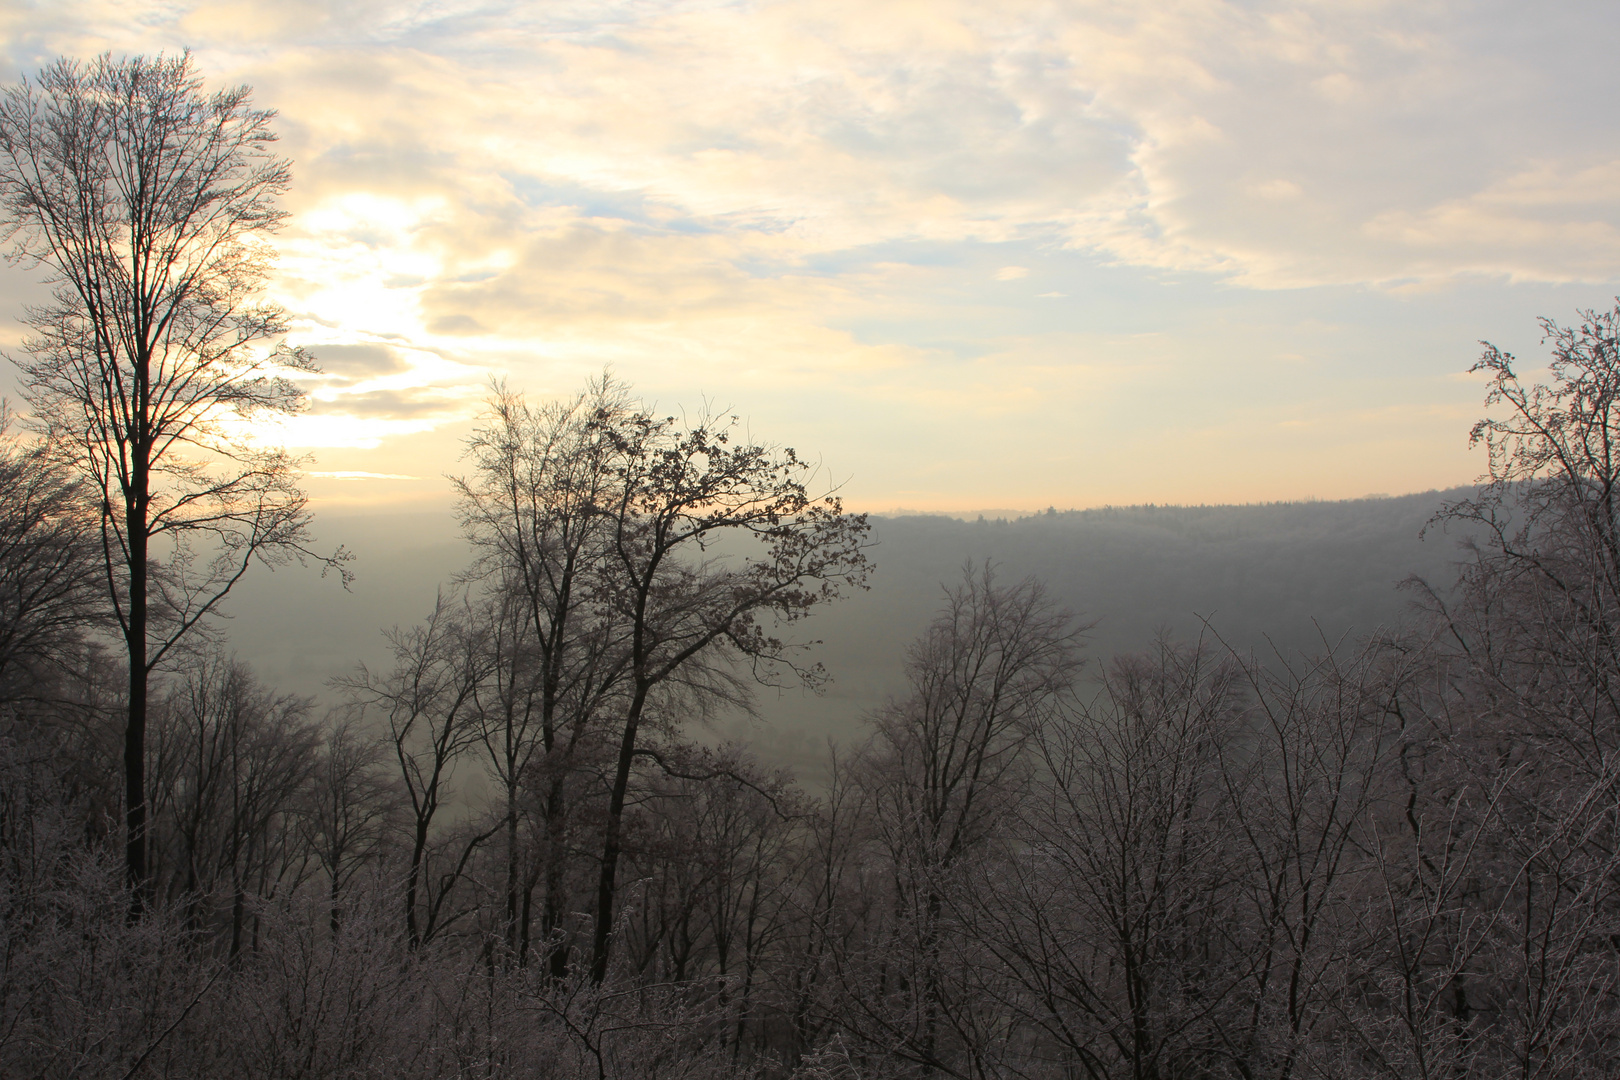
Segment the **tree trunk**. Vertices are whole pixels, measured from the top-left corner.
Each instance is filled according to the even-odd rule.
[[[126,813],[126,861],[127,879],[131,892],[131,915],[138,918],[144,912],[148,885],[145,844],[147,821],[144,774],[144,747],[146,720],[146,680],[140,668],[144,666],[142,652],[132,642],[130,650],[129,704],[124,746]]]
[[[533,913],[533,894],[539,880],[540,864],[537,857],[523,883],[519,921],[518,948],[517,965],[520,970],[526,967],[528,954],[531,946],[531,933]]]
[[[329,927],[331,935],[336,938],[341,931],[341,916],[338,873],[334,870],[331,876],[329,895]],[[338,864],[334,861],[334,867]]]
[[[145,525],[146,481],[145,469],[136,468],[135,491],[130,493],[126,519],[129,550],[128,616],[125,635],[128,657],[128,707],[124,749],[126,816],[126,873],[130,894],[130,919],[140,919],[147,906],[151,887],[146,858],[147,810],[144,751],[147,717],[148,666],[147,661],[147,585],[148,539]]]
[[[617,863],[621,852],[621,826],[630,773],[633,762],[640,714],[645,704],[647,688],[639,688],[629,708],[620,748],[617,769],[608,809],[597,901],[591,969],[592,982],[599,985],[605,980],[608,964],[615,892]]]
[[[410,945],[413,949],[421,944],[421,933],[418,925],[417,910],[418,905],[417,900],[419,883],[422,875],[425,850],[429,826],[429,822],[419,818],[415,827],[415,833],[405,892],[405,907],[407,934]]]
[[[506,821],[507,843],[506,924],[507,961],[511,962],[518,954],[520,933],[519,922],[520,885],[518,843],[518,817],[514,779],[509,780],[507,787],[507,804]]]
[[[547,801],[547,834],[545,878],[545,893],[542,912],[541,933],[549,951],[549,967],[552,978],[560,981],[567,976],[570,949],[565,941],[552,941],[563,927],[564,843],[566,833],[565,808],[562,776],[554,772]]]

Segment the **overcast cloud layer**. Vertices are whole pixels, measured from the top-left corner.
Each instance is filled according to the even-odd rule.
[[[664,407],[714,402],[744,415],[757,435],[823,458],[852,503],[872,509],[1079,506],[1106,502],[1255,500],[1408,491],[1469,481],[1483,466],[1465,451],[1482,384],[1465,372],[1483,338],[1537,356],[1536,317],[1611,305],[1620,273],[1620,121],[1615,115],[1620,9],[1601,3],[908,3],[860,2],[278,3],[11,3],[0,10],[8,82],[58,56],[192,50],[210,83],[249,82],[277,122],[296,171],[274,293],[328,373],[310,386],[315,404],[285,435],[317,455],[310,486],[327,502],[437,498],[492,372],[537,396],[570,392],[606,364]],[[4,279],[14,300],[29,291],[15,268]]]

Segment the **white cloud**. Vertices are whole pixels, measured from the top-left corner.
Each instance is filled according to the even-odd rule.
[[[1557,104],[1531,45],[1513,50],[1478,30],[1481,13],[1444,4],[1256,5],[1197,0],[1138,6],[1108,2],[892,5],[776,1],[744,6],[714,3],[440,4],[73,4],[12,18],[14,66],[56,49],[196,47],[211,76],[250,79],[285,118],[310,234],[366,244],[364,201],[453,204],[458,227],[477,217],[469,247],[529,197],[630,200],[643,220],[685,218],[791,258],[904,239],[1001,241],[1039,229],[1129,263],[1221,273],[1254,287],[1402,280],[1490,271],[1534,280],[1620,277],[1620,245],[1600,229],[1566,262],[1569,231],[1620,215],[1620,188],[1594,177],[1580,207],[1561,202],[1565,182],[1620,158],[1620,129],[1605,123],[1587,143],[1547,154],[1534,95]],[[1495,197],[1521,174],[1555,181],[1534,217]],[[1536,14],[1496,11],[1505,32]]]
[[[209,82],[248,81],[272,108],[296,168],[274,297],[289,309],[301,343],[336,349],[331,377],[309,384],[317,407],[287,431],[300,446],[382,447],[440,429],[475,412],[487,373],[512,371],[534,390],[563,391],[605,363],[663,387],[793,387],[805,409],[831,414],[828,394],[881,381],[885,400],[1036,410],[1073,360],[1040,344],[1086,328],[999,326],[986,280],[1049,279],[1042,253],[1082,251],[1100,263],[1214,277],[1243,293],[1337,284],[1413,292],[1486,277],[1523,282],[1610,282],[1620,277],[1620,125],[1604,107],[1620,80],[1608,59],[1620,19],[1611,9],[1468,8],[1448,1],[1328,3],[1084,0],[875,4],[854,0],[349,3],[75,0],[0,11],[0,54],[15,76],[57,55],[194,49]],[[1098,317],[1083,288],[1055,279],[1042,318]],[[943,340],[934,327],[979,306],[987,329],[971,340]],[[957,361],[1006,348],[1041,356],[990,374]],[[972,268],[973,287],[949,293],[953,260]]]

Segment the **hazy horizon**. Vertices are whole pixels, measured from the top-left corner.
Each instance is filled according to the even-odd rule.
[[[1377,492],[1325,498],[1310,494],[1290,498],[1219,501],[1153,502],[1145,500],[1098,503],[1080,506],[1062,506],[1052,503],[1023,507],[971,506],[963,508],[880,507],[856,505],[845,500],[845,510],[877,517],[942,517],[967,522],[983,519],[1013,521],[1054,512],[1061,514],[1084,514],[1102,511],[1162,508],[1189,509],[1241,508],[1400,499],[1431,494],[1443,494],[1476,486],[1482,478],[1476,477],[1458,484],[1407,491]],[[442,491],[422,491],[409,501],[351,501],[329,496],[312,498],[310,505],[315,516],[317,533],[320,518],[399,515],[408,516],[443,515],[448,523],[454,520],[457,496],[447,484]]]
[[[759,721],[733,713],[695,738],[745,737],[767,761],[789,764],[814,779],[824,739],[858,740],[865,718],[901,687],[903,651],[925,628],[966,564],[994,563],[1007,585],[1031,576],[1044,582],[1057,603],[1096,624],[1085,649],[1095,674],[1115,655],[1147,649],[1162,629],[1190,642],[1214,630],[1232,648],[1296,656],[1397,624],[1412,599],[1396,587],[1412,575],[1449,585],[1461,534],[1419,533],[1444,500],[1467,488],[1380,498],[1235,505],[1121,507],[985,521],[939,514],[874,517],[872,586],[812,617],[795,635],[822,641],[811,659],[824,663],[832,680],[824,695],[759,690]],[[323,546],[345,543],[356,556],[351,591],[298,566],[248,575],[227,603],[229,648],[278,690],[340,702],[327,680],[352,674],[361,663],[382,671],[390,662],[384,630],[418,625],[472,557],[449,510],[405,510],[329,512],[314,523]]]

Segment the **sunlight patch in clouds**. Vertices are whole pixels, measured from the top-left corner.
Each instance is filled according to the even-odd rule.
[[[361,417],[345,414],[318,414],[304,413],[266,426],[263,437],[296,450],[340,448],[376,450],[388,439],[430,432],[441,425],[438,419],[409,420],[384,417]]]

